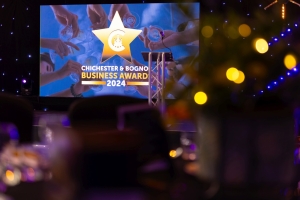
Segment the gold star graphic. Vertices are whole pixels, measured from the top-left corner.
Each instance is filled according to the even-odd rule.
[[[101,29],[92,31],[99,39],[104,45],[103,50],[101,63],[102,61],[102,63],[114,56],[117,55],[125,59],[129,62],[131,62],[131,56],[130,43],[143,31],[141,30],[132,29],[128,28],[125,28],[118,12],[117,10],[112,21],[109,28]]]

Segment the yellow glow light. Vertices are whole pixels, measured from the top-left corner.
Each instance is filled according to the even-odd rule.
[[[207,95],[203,92],[197,92],[194,97],[194,100],[197,104],[202,105],[206,103],[207,101]]]
[[[232,67],[230,68],[226,71],[226,77],[231,81],[232,81],[236,80],[239,76],[239,72],[236,68]]]
[[[251,28],[246,24],[241,24],[238,29],[241,36],[244,37],[248,37],[251,33]]]
[[[7,179],[7,180],[12,181],[14,180],[14,173],[12,171],[8,170],[7,170],[5,174]]]
[[[211,26],[204,26],[201,31],[202,35],[207,38],[210,38],[213,34],[213,30]]]
[[[243,72],[241,71],[239,71],[239,75],[237,79],[233,81],[237,84],[238,84],[242,83],[245,79],[245,76]]]
[[[287,67],[285,68],[292,69],[297,65],[297,61],[294,55],[290,54],[289,54],[285,56],[284,61],[284,65]]]
[[[176,151],[177,150],[171,150],[169,153],[170,157],[175,158],[177,154]]]
[[[13,169],[15,170],[5,170],[4,177],[3,175],[2,180],[6,185],[11,186],[17,185],[21,181],[22,175],[21,171],[17,168]]]
[[[268,51],[269,47],[267,41],[261,38],[259,39],[257,39],[255,43],[255,47],[258,52],[262,54],[266,53]]]

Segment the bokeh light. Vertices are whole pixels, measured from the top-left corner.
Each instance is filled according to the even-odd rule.
[[[182,155],[183,151],[181,147],[178,147],[178,148],[174,150],[175,149],[171,150],[170,149],[169,156],[172,158],[177,158]]]
[[[5,174],[7,179],[7,180],[12,181],[15,179],[14,173],[10,170],[7,170]]]
[[[239,32],[242,37],[248,37],[251,33],[251,28],[246,24],[241,24],[238,29]]]
[[[239,77],[239,72],[236,68],[233,67],[229,68],[226,72],[226,77],[229,79],[227,80],[234,81]]]
[[[239,75],[237,79],[233,81],[237,84],[242,84],[240,83],[244,82],[245,78],[245,76],[243,72],[241,71],[239,71]]]
[[[204,26],[201,31],[202,35],[207,38],[210,38],[213,34],[213,30],[211,26]]]
[[[202,105],[206,103],[207,101],[207,95],[203,92],[197,92],[194,97],[195,102],[200,105]]]
[[[2,179],[3,183],[4,183],[9,186],[13,186],[19,184],[21,180],[21,172],[20,170],[15,168],[16,169],[9,169],[5,170],[5,173]]]
[[[297,61],[295,56],[291,54],[287,54],[284,59],[284,63],[285,67],[289,69],[293,69],[297,64]]]
[[[258,52],[262,54],[266,53],[268,51],[269,47],[267,41],[261,38],[260,38],[256,40],[255,41],[255,48],[257,51]]]
[[[177,154],[176,155],[176,150],[171,150],[169,153],[170,157],[175,158]]]

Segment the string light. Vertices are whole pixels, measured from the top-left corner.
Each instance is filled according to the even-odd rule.
[[[287,28],[286,31],[281,33],[280,36],[283,38],[292,32],[292,30],[291,28]],[[283,3],[282,5],[282,19],[285,19],[286,9],[285,5]],[[273,83],[268,85],[267,88],[270,89],[271,89],[278,85],[278,82],[274,81],[273,82]],[[278,42],[278,37],[272,37],[272,41],[274,42]],[[295,72],[298,72],[297,68],[295,67],[291,69]],[[282,82],[284,80],[284,76],[283,78],[282,76],[278,79]],[[286,73],[287,76],[290,76],[291,74],[290,70],[289,72]],[[273,44],[270,40],[270,42],[268,42],[269,47],[270,46]],[[296,23],[293,25],[296,27],[298,27],[298,24]],[[277,2],[277,1],[272,3],[268,6],[270,6]],[[293,1],[294,4],[298,5],[297,3]],[[260,94],[264,93],[262,92],[264,91],[260,91]],[[253,96],[255,97],[258,96],[254,94]],[[289,46],[290,46],[290,43],[286,44]],[[265,7],[266,10],[269,7]],[[274,22],[274,20],[271,21]],[[290,24],[287,25],[290,26]],[[272,84],[273,86],[273,87],[271,86]],[[272,54],[271,57],[273,56]]]
[[[284,78],[285,77],[281,76],[277,79],[280,81],[273,81],[269,84],[268,84],[266,88],[269,90],[270,90],[276,87],[277,85],[278,87],[280,83],[283,83]],[[297,67],[294,67],[294,68],[290,70],[285,74],[290,77],[293,74],[291,73],[297,74],[298,72],[298,71]],[[255,95],[254,93],[253,97],[258,97],[260,93],[261,96],[264,92],[265,91],[261,90],[258,95]]]
[[[285,19],[285,4],[282,4],[282,19]]]
[[[299,72],[298,71],[296,67],[293,67],[297,64],[293,64],[293,66],[288,65],[288,66],[285,64],[287,68],[291,69],[295,72]],[[286,36],[287,33],[291,33],[292,31],[292,29],[291,28],[287,28],[285,32],[286,33],[281,33],[282,38],[283,37]],[[278,38],[276,37],[272,37],[273,41],[278,42]],[[286,73],[287,76],[290,76],[291,74],[290,70],[289,72]],[[293,25],[296,27],[298,27],[298,24],[296,23]],[[283,80],[285,79],[282,77],[280,77],[281,82]],[[271,46],[272,44],[272,42],[269,42],[268,45]],[[269,89],[273,88],[272,87],[271,88],[268,84],[267,88]],[[277,85],[277,82],[272,83],[275,85]],[[289,42],[288,45],[289,46],[290,46]],[[271,57],[273,56],[272,54]],[[290,25],[289,23],[288,25]]]
[[[292,30],[291,28],[287,28],[285,31],[280,33],[281,38],[283,38],[291,34]],[[270,41],[268,43],[270,47],[273,43],[278,42],[279,42],[279,37],[275,36],[276,37],[272,37]],[[288,47],[290,45],[288,42]]]

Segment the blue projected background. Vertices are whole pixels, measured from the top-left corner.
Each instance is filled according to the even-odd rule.
[[[183,4],[188,6],[191,16],[186,16],[177,6],[177,4],[167,3],[145,3],[143,4],[123,4],[129,9],[130,13],[135,19],[135,24],[132,25],[130,19],[126,19],[121,17],[125,27],[127,22],[130,24],[126,27],[143,30],[141,37],[137,37],[130,45],[132,58],[143,65],[148,66],[147,62],[143,60],[141,52],[150,52],[150,46],[146,47],[142,38],[147,36],[150,42],[160,42],[160,38],[159,31],[163,30],[167,35],[164,40],[166,46],[171,49],[175,60],[182,59],[196,55],[199,50],[199,38],[191,42],[183,44],[178,44],[168,43],[167,38],[168,34],[178,33],[194,27],[198,26],[200,14],[200,3],[193,3]],[[80,31],[79,35],[69,41],[77,45],[80,49],[79,51],[72,49],[70,54],[62,58],[56,54],[54,50],[40,47],[40,53],[48,52],[52,61],[55,65],[55,71],[59,70],[69,59],[73,60],[83,65],[111,65],[115,66],[134,65],[129,63],[119,56],[116,56],[101,64],[101,58],[103,47],[102,43],[92,32],[92,23],[87,12],[88,5],[62,5],[65,9],[78,16],[78,23]],[[63,41],[67,41],[72,35],[67,32],[65,35],[60,33],[66,26],[60,23],[56,17],[50,5],[42,5],[40,8],[40,38],[59,38]],[[148,98],[137,87],[133,86],[110,87],[108,86],[94,86],[82,94],[85,97],[111,94],[128,95],[140,98]],[[51,82],[40,87],[40,96],[50,96],[63,90],[69,89],[71,85],[78,81],[78,76],[72,74],[59,80]],[[110,14],[111,8],[114,4],[100,4],[107,16]],[[152,51],[163,52],[170,52],[166,47],[160,47]],[[108,28],[111,22],[109,19],[106,19]],[[184,29],[181,28],[184,23]]]

